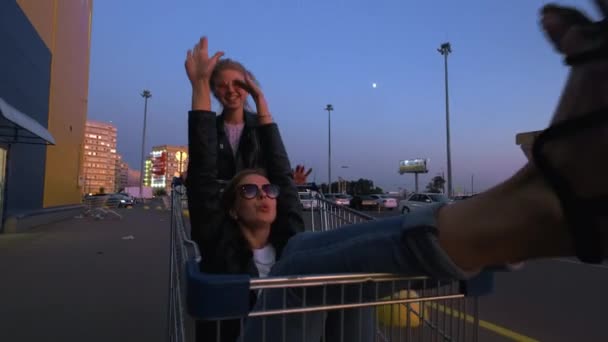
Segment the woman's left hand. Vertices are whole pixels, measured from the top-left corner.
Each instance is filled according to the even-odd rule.
[[[257,113],[261,124],[268,124],[273,122],[266,100],[263,93],[261,89],[252,78],[251,76],[245,75],[245,82],[237,82],[238,87],[239,86],[249,93],[253,99],[256,105]]]

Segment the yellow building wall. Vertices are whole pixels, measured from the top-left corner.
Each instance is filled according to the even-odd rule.
[[[43,207],[49,207],[81,203],[82,193],[81,169],[83,149],[84,131],[87,115],[91,25],[92,21],[92,0],[17,0],[19,4],[51,51],[52,55],[51,80],[49,106],[48,130],[55,139],[57,145],[47,147]]]

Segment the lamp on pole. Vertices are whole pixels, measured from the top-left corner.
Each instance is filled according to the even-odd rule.
[[[145,142],[146,134],[147,112],[147,107],[148,99],[152,97],[151,91],[144,89],[141,95],[144,99],[144,111],[143,130],[142,135],[141,158],[141,164],[140,185],[139,194],[143,204],[144,201],[143,198],[143,190],[145,175]]]
[[[332,192],[331,187],[331,113],[334,109],[332,105],[328,103],[325,109],[328,113],[328,190],[329,194],[330,193]]]
[[[452,52],[450,43],[448,42],[442,44],[437,50],[440,54],[444,56],[444,64],[445,86],[445,96],[446,118],[446,133],[447,155],[447,180],[448,196],[452,197],[453,193],[452,178],[451,159],[450,138],[449,108],[448,81],[448,55]]]

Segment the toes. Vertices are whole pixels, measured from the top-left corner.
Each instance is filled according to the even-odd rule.
[[[594,0],[595,4],[604,18],[608,17],[608,0]]]
[[[579,45],[585,45],[584,39],[581,35],[580,29],[593,23],[589,18],[577,9],[550,4],[545,6],[541,10],[541,24],[548,38],[557,50],[565,54],[569,54],[576,50],[580,50]]]

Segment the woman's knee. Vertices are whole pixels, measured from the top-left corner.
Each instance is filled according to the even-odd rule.
[[[307,240],[308,242],[314,233],[312,232],[303,232],[297,234],[290,238],[283,251],[282,256],[286,256],[295,251],[299,250],[304,245]]]

